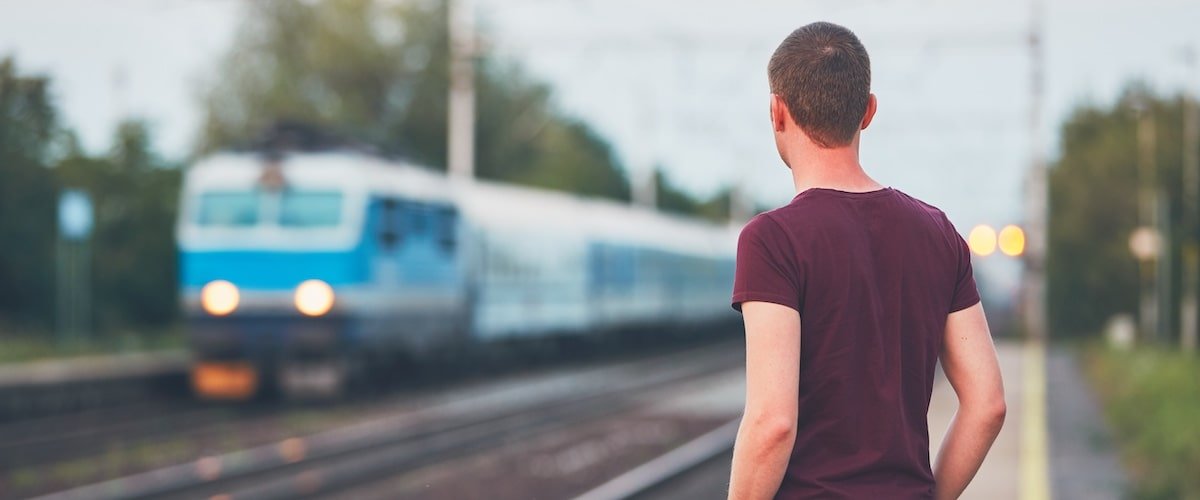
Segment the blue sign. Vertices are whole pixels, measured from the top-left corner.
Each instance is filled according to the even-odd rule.
[[[81,240],[89,237],[93,226],[93,208],[90,198],[86,192],[79,190],[66,190],[61,193],[58,206],[58,218],[59,230],[62,237],[69,240]]]

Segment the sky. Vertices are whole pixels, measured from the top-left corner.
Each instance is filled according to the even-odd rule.
[[[588,122],[610,141],[635,176],[656,164],[663,165],[671,182],[704,197],[737,182],[763,207],[783,204],[794,195],[787,172],[776,154],[767,119],[766,61],[780,40],[799,25],[823,19],[845,25],[857,33],[872,56],[873,90],[881,103],[875,121],[863,135],[862,162],[875,179],[943,208],[963,233],[979,222],[998,226],[1022,222],[1022,182],[1034,150],[1031,123],[1029,34],[1033,1],[874,0],[820,1],[748,0],[473,0],[485,44],[553,86],[558,107]],[[22,71],[49,75],[67,125],[77,130],[87,150],[106,151],[118,120],[132,115],[151,121],[160,150],[169,157],[183,157],[191,148],[201,117],[198,96],[205,83],[221,77],[211,71],[234,38],[245,0],[0,0],[0,55],[15,55]],[[1044,0],[1045,97],[1036,149],[1054,158],[1059,124],[1081,103],[1110,104],[1128,82],[1140,78],[1164,93],[1200,88],[1200,73],[1183,64],[1182,47],[1200,47],[1200,0]],[[1017,265],[1012,259],[990,257],[976,266],[1006,290],[1015,282]]]

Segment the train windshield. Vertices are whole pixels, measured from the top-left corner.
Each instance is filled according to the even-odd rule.
[[[282,193],[280,208],[280,225],[288,227],[330,227],[338,225],[340,218],[342,199],[341,193],[334,191],[289,191]]]
[[[215,191],[201,194],[196,221],[198,225],[209,226],[243,227],[256,225],[260,218],[261,204],[259,194],[254,191]]]
[[[201,194],[195,221],[197,225],[216,227],[247,227],[270,223],[290,228],[314,228],[335,227],[340,223],[343,195],[336,191],[297,190],[290,189],[281,192],[257,190],[233,191],[212,191]]]

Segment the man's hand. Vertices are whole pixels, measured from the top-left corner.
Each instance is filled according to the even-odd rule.
[[[941,360],[943,371],[958,397],[959,408],[946,434],[934,467],[936,486],[935,495],[938,500],[955,499],[963,492],[976,473],[1003,424],[1006,412],[1003,384],[995,350],[981,303],[951,314],[947,321]]]
[[[770,499],[776,494],[786,471],[796,434],[799,384],[800,342],[800,317],[796,310],[782,305],[765,302],[747,302],[742,305],[746,339],[746,403],[734,451],[729,498],[739,500]]]

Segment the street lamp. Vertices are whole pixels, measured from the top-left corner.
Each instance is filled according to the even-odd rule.
[[[1007,225],[1000,231],[998,239],[998,245],[1001,252],[1008,256],[1015,257],[1022,255],[1025,249],[1026,239],[1024,231],[1019,227],[1015,225]]]
[[[1148,285],[1154,278],[1155,271],[1154,262],[1160,254],[1162,245],[1161,236],[1157,229],[1151,226],[1140,226],[1131,233],[1129,240],[1129,247],[1132,254],[1139,262],[1140,276],[1140,312],[1139,317],[1144,338],[1157,334],[1158,324],[1158,298],[1153,286]]]
[[[1129,240],[1129,247],[1132,254],[1138,261],[1144,263],[1152,261],[1156,259],[1161,251],[1161,238],[1158,231],[1154,227],[1142,226],[1135,229],[1131,234]]]
[[[990,226],[985,224],[981,224],[974,227],[969,234],[967,242],[972,252],[982,257],[986,257],[995,251],[997,243],[997,236],[995,230]]]

